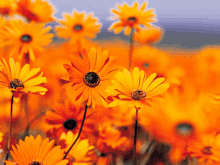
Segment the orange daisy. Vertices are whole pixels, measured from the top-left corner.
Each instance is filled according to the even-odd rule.
[[[115,128],[115,126],[108,122],[104,122],[106,123],[99,124],[98,131],[99,131],[97,139],[96,144],[97,149],[103,154],[113,153],[116,151],[126,151],[131,150],[133,146],[133,142],[128,137],[123,135],[119,130]]]
[[[93,157],[95,156],[94,147],[95,146],[90,145],[89,140],[87,139],[82,139],[84,140],[79,139],[70,151],[68,155],[69,160],[70,158],[71,163],[68,164],[73,165],[88,165],[92,163],[93,161]],[[75,135],[70,131],[66,133],[68,134],[63,133],[60,138],[60,140],[64,140],[66,145],[67,146],[63,149],[66,151],[69,149],[73,142],[76,138],[78,134],[75,134]]]
[[[55,12],[55,10],[53,6],[48,2],[50,1],[36,0],[19,0],[17,4],[17,13],[18,13],[27,18],[29,21],[42,22],[46,23],[50,22],[54,20],[53,15]]]
[[[24,65],[21,69],[19,62],[14,62],[13,58],[9,58],[9,66],[7,63],[4,58],[2,63],[0,60],[0,88],[8,88],[12,91],[14,96],[14,100],[18,103],[20,96],[21,93],[32,93],[44,95],[47,90],[46,88],[40,86],[40,84],[45,83],[47,81],[46,77],[42,77],[43,73],[41,71],[40,73],[40,68],[35,68],[30,70],[30,65],[28,64]]]
[[[59,37],[66,38],[66,39],[71,38],[71,42],[75,43],[76,41],[86,37],[91,38],[95,38],[97,33],[99,33],[100,32],[101,24],[97,22],[99,21],[98,18],[94,17],[92,12],[88,16],[84,15],[87,14],[84,12],[80,13],[76,11],[73,11],[73,15],[72,16],[69,14],[66,13],[62,16],[66,19],[65,20],[61,20],[59,21],[62,26],[57,26],[55,29]]]
[[[5,29],[8,31],[3,31],[2,34],[2,38],[6,41],[2,42],[1,46],[13,46],[12,51],[11,49],[10,55],[19,55],[19,58],[28,58],[33,61],[35,60],[35,51],[43,51],[43,48],[40,46],[45,46],[49,44],[52,40],[53,34],[49,33],[50,34],[46,34],[50,31],[51,27],[48,27],[50,26],[44,28],[45,24],[37,24],[33,22],[27,23],[20,20],[11,20],[8,27]]]
[[[217,136],[214,132],[214,134],[207,134],[202,136],[199,141],[194,141],[189,145],[187,149],[189,156],[197,158],[199,163],[203,163],[207,165],[212,165],[219,164],[220,162],[220,154],[219,156],[220,150],[220,134],[217,134]]]
[[[85,107],[80,104],[73,104],[67,101],[66,100],[65,104],[58,104],[58,103],[53,106],[53,111],[46,111],[45,118],[46,123],[49,124],[50,129],[48,131],[48,135],[53,135],[59,138],[62,133],[66,133],[71,130],[74,134],[78,133],[83,119]],[[86,115],[86,119],[83,128],[82,132],[83,136],[91,134],[94,130],[95,119],[93,114],[92,111],[88,111]]]
[[[80,99],[87,102],[86,103],[87,105],[92,107],[95,108],[95,104],[103,104],[104,106],[108,106],[107,101],[108,94],[105,91],[106,87],[110,84],[111,84],[111,80],[114,75],[114,74],[117,69],[114,65],[113,63],[116,59],[112,56],[108,56],[108,51],[105,50],[102,54],[100,47],[96,50],[93,46],[88,54],[87,55],[87,51],[83,48],[82,55],[82,59],[79,54],[75,53],[74,54],[71,58],[71,65],[67,64],[64,65],[64,66],[68,72],[70,74],[69,79],[70,82],[63,87],[67,89],[67,92],[71,92],[72,96],[75,100],[76,101]]]
[[[152,74],[147,78],[143,70],[139,71],[139,70],[136,66],[133,71],[133,75],[126,69],[123,70],[123,72],[118,72],[115,76],[117,80],[112,80],[112,82],[114,86],[109,86],[106,91],[112,96],[117,99],[112,101],[109,105],[109,107],[112,107],[120,105],[125,105],[131,107],[135,107],[136,110],[140,110],[143,105],[150,105],[149,100],[153,97],[159,95],[163,93],[168,89],[169,85],[168,83],[161,84],[164,82],[165,78],[159,78],[155,79],[155,78],[157,74],[155,73]]]
[[[1,0],[0,3],[0,14],[3,15],[9,15],[14,13],[16,8],[16,0]]]
[[[109,27],[108,31],[113,31],[114,29],[114,33],[116,34],[120,33],[125,27],[124,33],[125,35],[129,35],[131,32],[133,27],[136,31],[139,31],[140,29],[140,25],[142,25],[148,27],[152,27],[151,22],[156,22],[154,11],[154,9],[145,10],[146,6],[147,6],[147,2],[144,2],[140,8],[139,10],[138,8],[138,2],[134,2],[132,7],[128,6],[125,2],[123,5],[116,4],[119,9],[119,11],[115,10],[116,9],[111,9],[112,14],[116,15],[112,17],[113,20],[117,20],[119,21],[114,23]]]
[[[157,102],[153,107],[149,107],[149,111],[141,111],[139,117],[139,121],[144,130],[150,133],[156,140],[161,142],[170,144],[172,148],[169,154],[171,163],[175,163],[180,162],[186,158],[186,148],[190,143],[194,141],[198,141],[204,133],[212,132],[216,124],[215,117],[209,112],[205,112],[206,109],[210,110],[211,107],[209,103],[207,106],[207,99],[201,94],[196,94],[191,90],[188,92],[182,92],[178,94],[166,95],[166,102]]]
[[[54,147],[54,140],[50,141],[47,137],[44,141],[39,134],[36,139],[32,136],[28,137],[26,137],[24,141],[20,140],[18,146],[17,144],[17,148],[14,146],[12,146],[12,149],[10,153],[11,153],[12,157],[16,163],[16,164],[21,165],[66,165],[68,162],[68,160],[62,160],[64,155],[64,152],[59,145]],[[7,165],[14,165],[15,163],[11,161],[5,161]]]

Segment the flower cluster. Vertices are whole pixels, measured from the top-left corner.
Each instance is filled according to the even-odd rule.
[[[52,4],[47,0],[0,0],[0,120],[0,160],[7,165],[90,165],[131,164],[131,162],[143,164],[196,164],[216,165],[220,164],[220,136],[219,123],[220,94],[219,79],[220,50],[216,48],[207,48],[200,52],[189,54],[190,58],[175,52],[171,56],[168,51],[152,45],[162,40],[165,30],[152,24],[157,21],[154,9],[147,9],[147,1],[140,5],[136,0],[131,6],[126,3],[118,4],[111,10],[113,23],[107,30],[116,34],[124,30],[124,34],[130,37],[130,44],[119,39],[115,40],[110,39],[93,40],[101,30],[102,24],[96,16],[92,13],[81,12],[73,9],[72,13],[63,13],[63,19],[57,19],[54,15],[56,11]],[[56,22],[55,26],[49,23]],[[61,37],[65,40],[56,40]]]

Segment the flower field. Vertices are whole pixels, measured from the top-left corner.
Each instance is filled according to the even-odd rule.
[[[148,2],[118,3],[114,6],[109,7],[112,23],[108,28],[108,35],[115,36],[111,38],[97,38],[104,26],[94,12],[80,11],[73,8],[71,13],[63,12],[61,20],[55,17],[56,10],[52,2],[45,0],[0,0],[0,152],[1,165],[10,165],[152,165],[167,165],[171,164],[186,165],[220,165],[220,85],[220,49],[216,46],[205,46],[198,49],[178,49],[174,47],[160,47],[156,45],[166,38],[166,30],[154,24],[158,21],[154,8],[148,8]],[[116,35],[123,35],[130,40],[123,39]]]

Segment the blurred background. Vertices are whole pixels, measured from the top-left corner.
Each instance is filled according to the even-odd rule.
[[[212,0],[208,1],[204,0],[186,0],[182,1],[172,0],[148,0],[148,8],[153,8],[155,9],[158,21],[153,24],[161,27],[165,31],[164,36],[161,42],[155,45],[164,48],[185,49],[199,49],[207,45],[220,45],[220,20],[219,22],[220,14],[220,9],[219,11],[220,1],[218,0]],[[79,11],[94,12],[95,16],[99,18],[102,25],[101,33],[98,34],[96,40],[100,40],[119,38],[123,39],[128,41],[129,38],[122,33],[117,35],[107,30],[113,21],[109,20],[110,15],[111,17],[110,9],[115,7],[117,3],[121,4],[125,2],[130,5],[135,1],[131,0],[125,0],[127,1],[119,0],[104,1],[102,0],[59,0],[49,0],[53,4],[57,11],[55,15],[56,18],[62,18],[62,13],[65,12],[71,13],[74,8]],[[145,1],[141,0],[137,1],[141,4]],[[53,22],[52,26],[56,24]]]

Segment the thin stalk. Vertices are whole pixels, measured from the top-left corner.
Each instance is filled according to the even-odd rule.
[[[75,144],[79,138],[82,131],[82,130],[86,116],[86,114],[88,106],[86,104],[85,106],[85,110],[82,122],[79,132],[77,137],[66,153],[63,158],[64,159],[65,159],[72,148]]]
[[[142,165],[146,165],[150,159],[152,154],[153,154],[154,151],[157,144],[157,141],[153,140],[152,140],[149,145],[148,149],[146,150],[145,155],[143,158],[141,163],[139,164]]]
[[[156,142],[157,143],[154,138],[153,140],[151,140],[147,149],[145,152],[147,154],[149,151],[152,145]]]
[[[136,116],[135,129],[134,143],[133,157],[133,165],[136,165],[137,161],[136,163],[136,145],[137,137],[137,133],[138,119],[138,110],[136,110]]]
[[[181,165],[187,165],[189,160],[187,156],[186,159],[181,162]]]
[[[9,156],[10,148],[11,144],[11,140],[12,128],[12,123],[13,125],[12,121],[14,121],[12,119],[13,105],[14,96],[14,92],[12,92],[11,104],[10,119],[10,125],[9,138],[7,148],[8,148],[6,156],[6,159],[4,160],[8,160]]]
[[[41,110],[43,111],[39,114],[32,120],[27,124],[25,131],[25,136],[28,136],[28,134],[27,134],[29,131],[31,124],[40,117],[45,114],[45,110]],[[45,107],[45,109],[46,109],[46,108]]]
[[[122,155],[118,155],[116,159],[116,165],[124,165],[124,160]]]
[[[112,163],[113,161],[112,165],[116,165],[116,160],[117,156],[114,152],[112,155]]]
[[[133,47],[134,43],[133,38],[134,29],[132,28],[130,36],[130,41],[129,54],[129,59],[128,70],[130,70],[132,61],[133,53]]]
[[[29,116],[28,111],[28,96],[29,95],[25,94],[25,106],[26,120],[27,125],[26,128],[25,135],[28,136],[29,136],[29,126],[28,125],[29,121],[28,116]]]
[[[24,97],[25,103],[25,107],[26,119],[26,123],[28,126],[29,121],[28,106],[28,95],[26,94],[24,95],[25,99]],[[28,52],[24,54],[24,59],[23,60],[24,64],[22,65],[29,64],[30,64],[30,61],[29,52]],[[26,129],[25,135],[28,136],[29,134],[29,129],[30,128]]]

